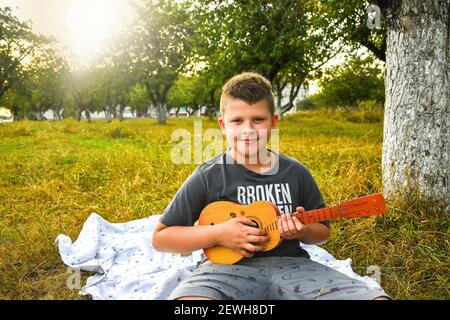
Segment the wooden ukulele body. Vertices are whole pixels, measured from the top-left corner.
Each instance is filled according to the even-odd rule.
[[[213,225],[221,223],[234,218],[244,217],[250,219],[257,224],[257,227],[266,231],[270,238],[266,245],[265,252],[278,246],[281,241],[280,234],[277,229],[273,227],[273,223],[279,215],[279,210],[273,203],[266,201],[260,201],[254,202],[248,205],[243,205],[230,201],[216,201],[205,207],[201,213],[198,221],[200,225]],[[232,249],[224,246],[218,246],[210,248],[205,248],[204,252],[210,261],[221,264],[233,264],[241,260],[243,256]]]

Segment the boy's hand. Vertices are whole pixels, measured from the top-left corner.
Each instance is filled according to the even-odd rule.
[[[244,257],[252,257],[255,252],[265,250],[265,244],[269,239],[269,237],[265,231],[256,227],[255,223],[251,220],[247,218],[233,218],[216,226],[220,228],[219,235],[218,244],[228,247],[236,251]]]
[[[299,240],[303,236],[305,232],[305,224],[301,223],[299,219],[294,216],[290,214],[282,214],[278,220],[277,225],[279,231],[282,238],[290,240],[295,239]],[[300,213],[305,212],[305,209],[302,207],[296,207],[296,213]]]

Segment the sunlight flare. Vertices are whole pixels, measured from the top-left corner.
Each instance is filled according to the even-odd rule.
[[[70,46],[75,54],[81,61],[85,62],[101,52],[105,47],[107,43],[123,26],[126,19],[127,5],[125,0],[75,0],[68,8],[66,14],[66,23],[71,33],[70,42]]]

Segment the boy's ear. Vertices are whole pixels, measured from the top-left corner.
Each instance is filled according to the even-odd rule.
[[[222,133],[225,135],[225,131],[226,131],[225,127],[225,123],[223,118],[222,117],[218,117],[218,120],[217,120],[220,127]]]
[[[279,118],[279,117],[278,113],[274,113],[272,117],[272,128],[275,129],[277,125]]]

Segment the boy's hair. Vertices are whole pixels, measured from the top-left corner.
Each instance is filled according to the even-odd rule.
[[[268,105],[271,115],[274,115],[275,110],[274,105],[274,97],[271,84],[266,78],[256,73],[250,72],[245,72],[233,77],[223,86],[220,101],[220,108],[221,116],[224,116],[226,100],[229,98],[239,99],[249,104],[254,104],[264,99],[265,99]]]

